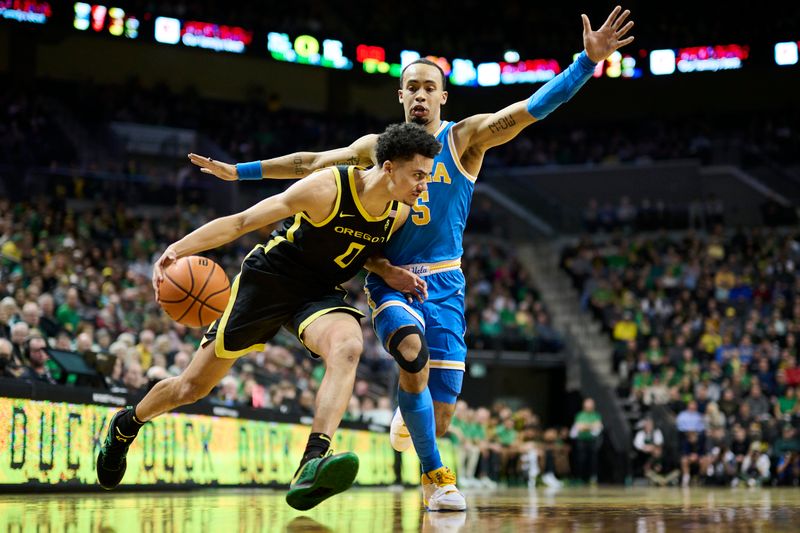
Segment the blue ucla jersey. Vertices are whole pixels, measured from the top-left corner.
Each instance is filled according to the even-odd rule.
[[[428,184],[428,190],[419,197],[402,229],[387,244],[384,253],[393,265],[405,265],[419,263],[431,263],[461,258],[463,251],[462,241],[471,202],[476,178],[467,173],[462,167],[455,150],[451,132],[454,122],[443,121],[435,135],[436,139],[444,146],[434,161],[433,171]]]

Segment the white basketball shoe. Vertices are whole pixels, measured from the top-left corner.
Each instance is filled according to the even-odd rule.
[[[409,430],[404,422],[399,408],[397,408],[392,420],[390,430],[390,441],[392,446],[396,451],[401,452],[405,451],[412,445],[412,441]]]
[[[456,486],[456,475],[448,468],[443,466],[435,470],[421,475],[421,481],[424,505],[430,511],[466,511],[466,502],[463,495]]]

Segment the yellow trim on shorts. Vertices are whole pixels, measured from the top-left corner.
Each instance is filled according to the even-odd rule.
[[[412,308],[408,304],[395,300],[390,300],[385,302],[376,308],[373,309],[372,320],[374,326],[375,319],[378,314],[388,307],[399,306],[405,309],[410,314],[419,321],[423,328],[425,327],[425,321],[421,315],[420,315]]]
[[[240,267],[240,272],[234,279],[231,289],[231,294],[225,310],[219,322],[216,335],[215,344],[215,354],[218,358],[227,359],[237,358],[253,351],[262,350],[266,344],[262,343],[256,343],[244,349],[231,351],[224,348],[224,335],[225,329],[238,293],[239,281],[245,261],[257,250],[262,249],[265,254],[274,247],[282,242],[286,241],[285,237],[275,236],[265,245],[260,244],[255,246],[248,254]]]
[[[362,204],[358,195],[354,175],[354,171],[355,167],[348,167],[348,176],[352,195],[357,208],[360,213],[365,220],[373,222],[385,220],[389,215],[392,209],[394,202],[389,202],[386,211],[382,214],[376,217],[369,214]]]
[[[449,146],[453,161],[460,172],[469,180],[473,183],[477,181],[477,177],[467,172],[463,167],[460,160],[460,157],[455,149],[455,146],[453,136],[453,130],[452,128],[448,131],[447,140]]]
[[[372,300],[370,291],[369,290],[365,283],[364,289],[363,289],[366,295],[368,305],[373,312],[376,306],[375,302]],[[372,273],[368,274],[366,275],[368,276]]]
[[[465,371],[465,363],[460,361],[438,360],[429,360],[429,364],[431,368],[435,368],[452,370],[456,370]]]
[[[302,321],[298,327],[298,338],[305,347],[308,348],[302,339],[302,335],[305,329],[314,321],[324,315],[339,310],[345,310],[349,311],[348,315],[353,316],[353,312],[357,312],[362,318],[364,317],[363,313],[352,307],[346,306],[335,306],[337,307],[326,308],[315,312]]]

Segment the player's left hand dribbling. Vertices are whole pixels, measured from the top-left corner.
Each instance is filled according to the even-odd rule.
[[[153,272],[152,282],[157,301],[158,300],[159,286],[164,277],[164,270],[171,264],[177,260],[177,254],[174,249],[170,245],[164,252],[154,265]]]

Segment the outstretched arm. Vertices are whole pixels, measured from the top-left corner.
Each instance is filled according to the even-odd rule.
[[[321,152],[299,152],[271,159],[237,164],[232,164],[214,160],[210,158],[191,153],[188,156],[191,162],[200,168],[203,173],[211,174],[226,181],[234,181],[246,179],[292,179],[303,178],[320,169],[339,164],[365,166],[370,166],[374,164],[374,150],[378,135],[374,134],[369,134],[358,139],[347,147]]]
[[[233,241],[245,234],[262,227],[267,226],[284,219],[298,212],[305,211],[312,215],[326,210],[330,212],[336,193],[336,187],[332,172],[324,171],[307,180],[296,183],[283,192],[265,199],[244,211],[210,221],[169,246],[155,264],[153,274],[153,286],[157,294],[159,285],[163,278],[164,269],[179,258],[193,255],[206,250],[212,249]]]
[[[539,89],[527,100],[520,101],[492,114],[475,115],[460,122],[453,128],[454,140],[460,156],[469,151],[477,150],[481,153],[487,149],[506,143],[518,135],[524,128],[538,120],[543,119],[557,107],[569,100],[592,75],[597,62],[604,60],[617,49],[633,41],[633,37],[623,38],[633,26],[633,22],[622,25],[630,13],[629,9],[621,13],[621,8],[617,6],[598,30],[592,30],[588,17],[582,14],[584,50],[573,64]]]

